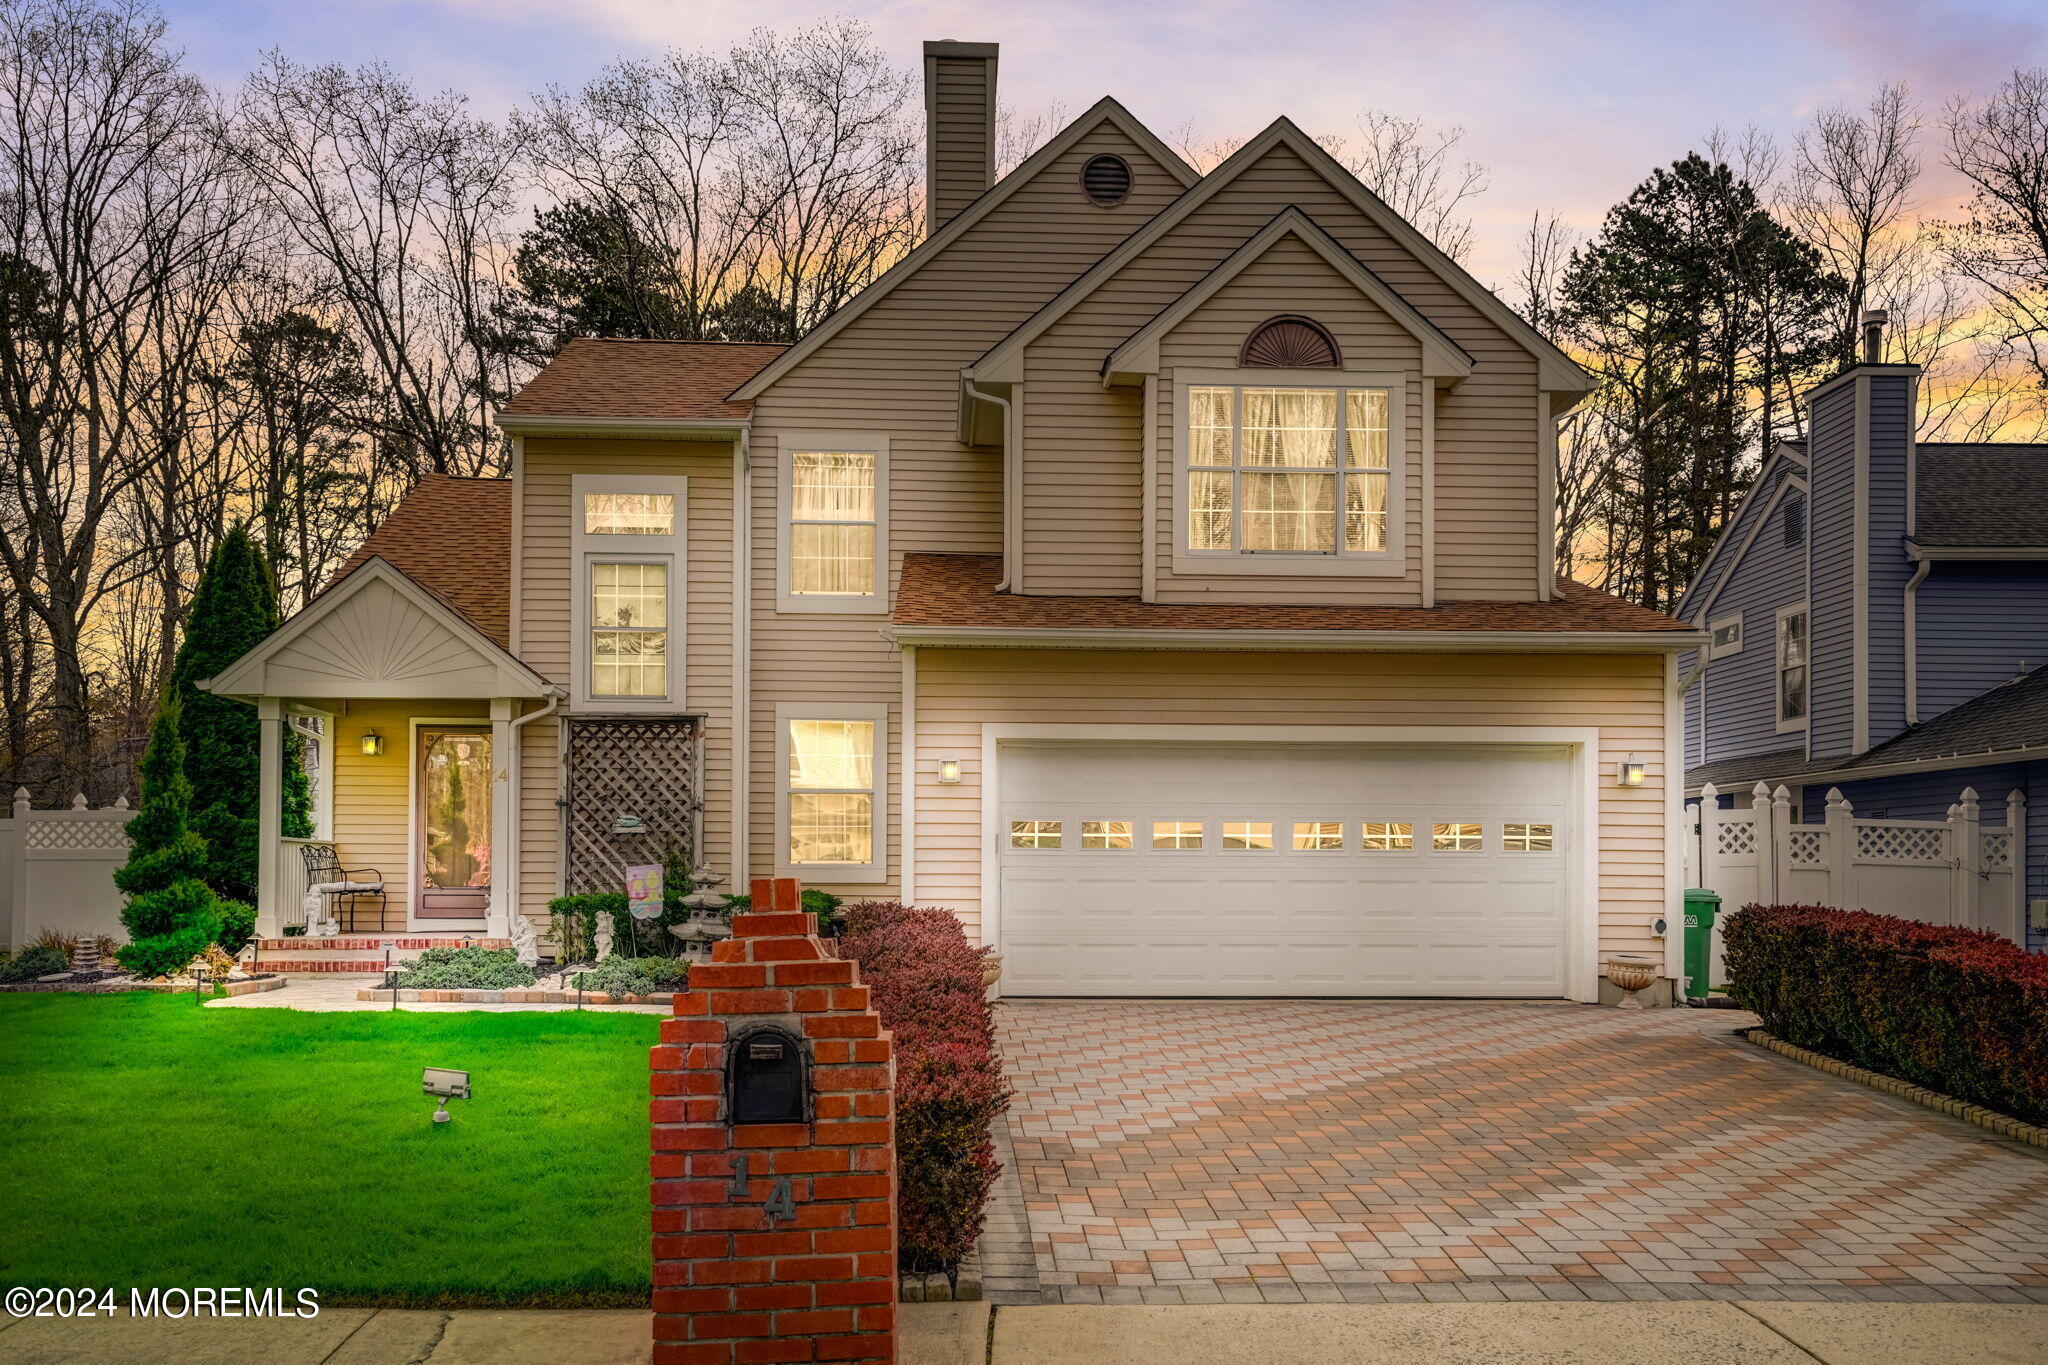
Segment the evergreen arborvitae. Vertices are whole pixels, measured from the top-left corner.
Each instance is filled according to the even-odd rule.
[[[140,769],[141,802],[138,814],[125,826],[132,843],[127,863],[114,874],[115,884],[128,897],[121,916],[132,940],[116,952],[124,968],[149,978],[177,973],[214,941],[221,929],[223,905],[202,877],[208,860],[205,842],[190,825],[191,788],[185,774],[179,708],[171,699],[159,710]]]
[[[256,710],[247,703],[201,690],[196,684],[220,674],[279,625],[277,595],[271,570],[246,528],[237,525],[224,536],[210,557],[195,592],[171,672],[170,691],[182,714],[183,772],[190,784],[193,806],[191,825],[205,842],[204,879],[217,895],[244,902],[254,901],[259,854],[260,728]]]

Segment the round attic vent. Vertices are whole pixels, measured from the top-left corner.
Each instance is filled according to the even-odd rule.
[[[1094,157],[1086,163],[1080,176],[1084,192],[1091,201],[1101,207],[1115,207],[1127,200],[1132,184],[1132,171],[1127,162],[1120,156],[1105,154]]]

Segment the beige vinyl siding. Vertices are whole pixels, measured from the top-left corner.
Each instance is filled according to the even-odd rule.
[[[471,719],[488,726],[489,706],[485,701],[426,700],[399,702],[356,701],[332,704],[343,713],[336,718],[331,831],[338,859],[350,871],[373,867],[384,878],[387,900],[381,924],[371,924],[366,906],[344,927],[365,932],[402,932],[406,930],[411,890],[418,878],[411,864],[412,721],[417,717]],[[384,753],[373,758],[360,751],[363,734],[373,729],[385,740]]]
[[[928,60],[932,107],[928,124],[929,150],[929,218],[932,229],[943,225],[993,184],[991,128],[994,120],[993,58],[940,56]]]
[[[573,475],[654,475],[687,479],[683,576],[684,638],[672,646],[671,663],[682,667],[683,695],[677,710],[705,715],[703,849],[712,865],[724,872],[731,848],[733,781],[733,446],[727,442],[667,440],[527,437],[521,470],[520,657],[547,679],[566,688],[572,683],[572,593],[581,589],[570,558],[574,520],[570,483]],[[559,893],[562,872],[559,851],[560,725],[551,718],[526,725],[522,753],[522,909],[545,929],[546,901]],[[564,714],[574,714],[574,702],[564,704]]]
[[[1023,394],[1027,537],[1051,533],[1058,549],[1048,557],[1027,543],[1025,592],[1072,592],[1075,584],[1114,583],[1114,592],[1136,593],[1138,553],[1131,544],[1059,536],[1060,503],[1101,499],[1133,527],[1136,452],[1128,396],[1100,388],[1099,368],[1111,350],[1196,283],[1289,204],[1299,208],[1474,358],[1474,372],[1437,401],[1434,530],[1437,599],[1531,600],[1538,596],[1547,535],[1541,503],[1535,406],[1536,362],[1530,354],[1283,146],[1275,148],[1086,297],[1026,349]],[[1316,316],[1358,295],[1345,283],[1301,310]],[[1171,593],[1162,581],[1161,600],[1227,600],[1215,592]],[[1033,471],[1040,460],[1055,461],[1054,477],[1040,480]],[[1276,257],[1269,278],[1284,276],[1289,256]],[[1072,567],[1057,563],[1062,551],[1078,560]],[[1361,587],[1361,600],[1386,600]],[[1076,459],[1072,451],[1090,449],[1090,460]],[[1236,295],[1238,280],[1217,296]]]
[[[775,706],[809,700],[891,706],[886,883],[822,888],[871,897],[892,891],[900,868],[895,734],[900,730],[901,658],[884,637],[886,602],[872,615],[808,615],[776,612],[779,432],[876,433],[890,438],[889,577],[892,593],[905,551],[998,553],[1002,547],[1002,459],[1000,449],[967,447],[958,442],[958,373],[1180,193],[1181,183],[1111,124],[1093,130],[756,400],[752,415],[753,592],[750,874],[771,875],[776,849]],[[1121,207],[1104,210],[1088,202],[1078,184],[1086,160],[1104,152],[1124,156],[1135,172],[1131,198]]]
[[[1665,912],[1664,776],[1656,768],[1640,788],[1619,788],[1610,776],[1624,755],[1664,753],[1664,659],[1658,655],[1196,653],[1165,651],[970,650],[928,647],[917,650],[918,902],[951,909],[979,934],[982,838],[981,733],[983,724],[1185,724],[1303,726],[1543,726],[1599,729],[1599,945],[1602,951],[1662,952],[1650,924]],[[962,760],[958,785],[936,783],[939,759]]]

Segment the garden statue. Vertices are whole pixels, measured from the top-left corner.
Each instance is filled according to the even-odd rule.
[[[333,894],[356,889],[357,884],[344,881],[309,885],[302,903],[306,916],[306,938],[334,937],[340,933],[340,922],[330,914]]]
[[[722,895],[711,889],[724,881],[723,877],[705,868],[690,875],[689,880],[697,889],[680,902],[690,910],[690,918],[683,923],[669,926],[670,932],[683,942],[685,958],[693,960],[708,960],[713,943],[731,936],[731,928],[725,917],[727,902]]]
[[[81,935],[74,942],[70,956],[70,969],[75,973],[95,973],[102,969],[97,936]]]
[[[530,967],[538,963],[538,936],[529,918],[516,910],[510,916],[509,938],[519,962]]]

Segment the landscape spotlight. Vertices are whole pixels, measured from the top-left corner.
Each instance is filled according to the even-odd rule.
[[[439,1105],[432,1118],[436,1124],[449,1122],[452,1118],[446,1107],[449,1098],[471,1098],[469,1075],[467,1071],[428,1067],[423,1070],[423,1094],[439,1097]]]

